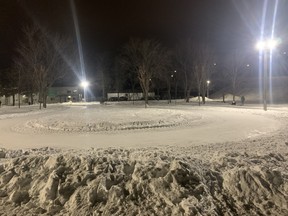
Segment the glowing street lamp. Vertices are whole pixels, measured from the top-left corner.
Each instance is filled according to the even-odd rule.
[[[83,89],[83,98],[85,102],[86,100],[86,92],[88,85],[89,87],[89,82],[85,80],[83,80],[80,84],[80,85]]]
[[[265,40],[261,40],[257,42],[256,47],[259,51],[272,50],[277,47],[278,43],[278,41],[274,39],[269,39]]]
[[[89,82],[85,81],[82,81],[80,85],[84,88],[88,87],[89,86]]]
[[[263,54],[264,55],[263,66],[263,107],[264,111],[267,111],[267,97],[268,79],[267,79],[269,68],[269,55],[272,51],[272,50],[276,48],[278,44],[279,44],[277,40],[273,39],[268,39],[264,40],[261,40],[257,42],[256,47],[259,51],[259,54]]]
[[[207,80],[207,98],[209,98],[209,88],[210,80]]]

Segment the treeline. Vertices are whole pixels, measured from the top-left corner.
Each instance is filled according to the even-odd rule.
[[[241,87],[241,83],[251,75],[252,64],[248,62],[251,57],[249,53],[235,49],[230,51],[227,55],[219,56],[210,44],[190,39],[183,40],[173,49],[169,49],[163,46],[159,41],[152,39],[139,39],[131,38],[122,48],[116,56],[101,54],[95,56],[95,63],[97,67],[94,73],[89,74],[89,78],[94,81],[97,85],[96,91],[101,93],[102,100],[107,99],[107,92],[112,91],[116,92],[125,91],[134,92],[142,90],[144,96],[145,104],[148,105],[148,92],[152,90],[159,94],[160,89],[165,91],[165,97],[170,103],[172,96],[171,92],[173,89],[176,97],[182,97],[188,102],[192,91],[197,93],[198,97],[202,97],[202,103],[205,103],[205,97],[207,93],[207,88],[220,88],[224,86],[229,86],[232,92],[231,93],[235,96]],[[24,94],[31,97],[30,101],[33,103],[33,94],[38,92],[40,106],[47,107],[46,100],[49,87],[53,86],[57,80],[73,76],[80,71],[79,53],[74,41],[66,37],[51,33],[37,25],[23,28],[23,39],[17,43],[13,66],[9,69],[1,70],[0,89],[0,94],[7,96],[18,94]],[[81,79],[80,76],[76,78]]]

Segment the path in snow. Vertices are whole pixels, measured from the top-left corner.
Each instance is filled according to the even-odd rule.
[[[0,126],[1,134],[0,147],[9,149],[51,147],[60,148],[86,149],[92,147],[96,148],[109,147],[138,147],[161,146],[186,146],[199,145],[229,141],[236,141],[267,133],[275,130],[281,125],[278,121],[269,117],[265,116],[262,110],[237,109],[221,107],[195,107],[178,105],[170,108],[166,106],[158,106],[145,109],[143,107],[128,105],[103,106],[93,104],[95,105],[79,106],[60,105],[52,106],[47,110],[39,111],[35,110],[28,113],[8,114],[3,113],[0,116]]]

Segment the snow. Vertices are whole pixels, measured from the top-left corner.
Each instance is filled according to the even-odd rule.
[[[188,104],[179,101],[171,104],[164,102],[152,101],[146,110],[141,101],[134,104],[130,102],[110,102],[103,105],[96,103],[70,103],[49,105],[47,109],[39,110],[38,106],[4,107],[0,108],[0,215],[91,215],[239,215],[288,215],[288,145],[287,130],[288,108],[284,106],[268,106],[268,112],[263,111],[260,105],[234,106],[209,100],[206,105],[198,106],[197,101]]]

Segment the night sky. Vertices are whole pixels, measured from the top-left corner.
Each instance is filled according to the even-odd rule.
[[[117,53],[123,45],[130,37],[151,38],[157,39],[169,48],[175,47],[176,43],[189,37],[199,40],[206,40],[217,53],[229,52],[230,49],[239,47],[253,50],[254,43],[260,35],[261,23],[264,0],[158,0],[101,0],[74,0],[77,12],[85,62],[87,70],[93,70],[95,57],[98,53],[107,52]],[[0,68],[10,67],[12,61],[12,57],[18,40],[21,39],[21,28],[34,22],[38,23],[52,32],[63,34],[75,38],[75,32],[72,14],[69,0],[0,0]],[[286,43],[288,28],[288,1],[280,0],[277,12],[275,33]],[[266,28],[270,33],[275,0],[268,0],[266,22]]]

